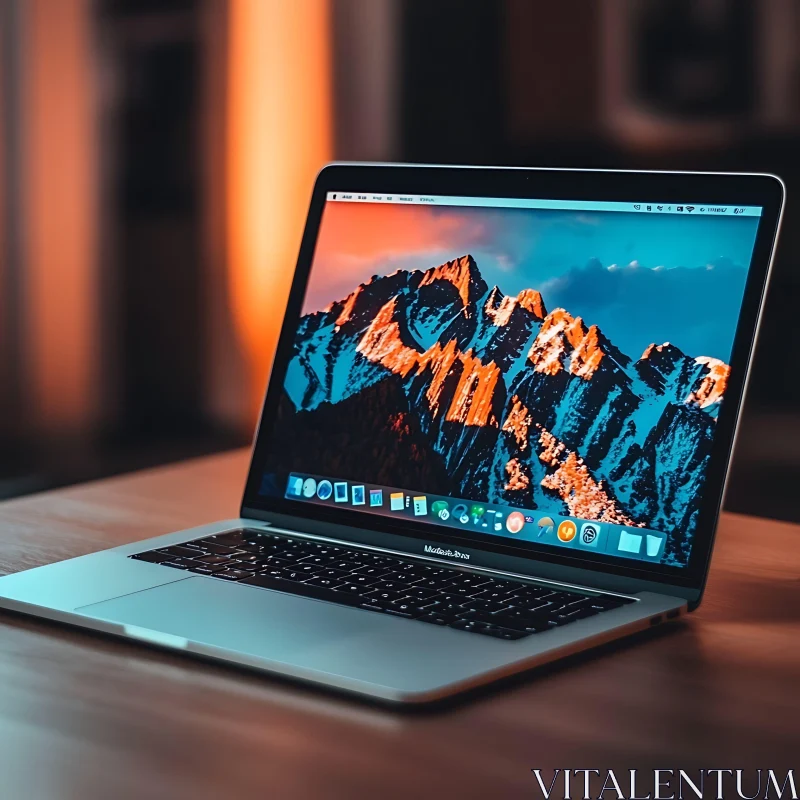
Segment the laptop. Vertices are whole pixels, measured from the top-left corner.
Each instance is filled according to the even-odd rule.
[[[315,185],[238,516],[0,578],[0,607],[389,702],[425,704],[678,618],[700,605],[784,198],[782,180],[770,175],[631,172],[354,164],[332,164],[321,170]]]

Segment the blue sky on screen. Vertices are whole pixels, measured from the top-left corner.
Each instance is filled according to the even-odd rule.
[[[471,252],[486,282],[511,295],[529,287],[539,290],[549,311],[559,306],[597,326],[626,354],[637,359],[650,343],[670,341],[691,356],[712,356],[728,361],[758,224],[758,217],[724,217],[603,212],[569,212],[527,209],[496,209],[329,203],[325,211],[304,311],[313,311],[346,296],[357,284],[396,269],[424,269]]]

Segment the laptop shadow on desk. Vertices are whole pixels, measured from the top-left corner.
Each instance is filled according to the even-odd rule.
[[[712,577],[706,603],[697,611],[699,615],[720,622],[787,624],[800,622],[800,577],[765,579],[736,578],[735,591],[726,591],[723,598],[717,600],[712,571]]]

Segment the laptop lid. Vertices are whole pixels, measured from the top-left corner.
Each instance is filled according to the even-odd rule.
[[[705,578],[783,201],[783,185],[775,176],[341,164],[325,167],[317,180],[252,457],[242,508],[245,517],[303,520],[309,529],[404,550],[533,574],[615,578],[615,585],[670,586],[698,598]]]

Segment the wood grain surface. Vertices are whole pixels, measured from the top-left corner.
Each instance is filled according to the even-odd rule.
[[[720,530],[706,599],[699,611],[682,621],[538,672],[434,712],[401,712],[3,612],[0,620],[0,800],[23,798],[261,798],[540,797],[530,768],[799,768],[800,656],[800,528],[794,525],[726,514]],[[237,514],[248,454],[237,452],[12,501],[0,505],[0,571],[7,573]]]

